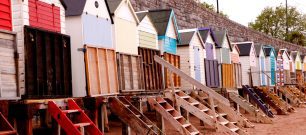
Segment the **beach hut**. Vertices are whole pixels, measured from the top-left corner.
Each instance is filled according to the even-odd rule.
[[[94,1],[90,0],[78,1],[68,0],[64,0],[67,7],[66,12],[66,28],[67,34],[71,36],[71,42],[74,46],[71,46],[71,55],[73,56],[71,60],[72,64],[72,77],[73,97],[79,97],[90,96],[106,94],[114,94],[118,93],[116,69],[116,63],[114,47],[112,39],[113,39],[112,26],[112,19],[108,11],[106,2],[103,0],[98,0]],[[99,63],[95,64],[97,60]]]
[[[206,86],[213,88],[218,88],[220,85],[219,75],[218,62],[216,55],[216,49],[214,36],[211,29],[209,28],[200,28],[198,29],[203,41],[205,44],[205,48],[206,56],[204,61],[205,61],[204,65],[205,69],[205,74]]]
[[[12,0],[13,31],[17,33],[17,38],[16,38],[19,57],[19,68],[20,78],[19,78],[21,94],[26,98],[42,98],[69,97],[72,95],[71,74],[70,36],[65,35],[66,31],[65,16],[65,8],[66,6],[63,0]]]
[[[148,13],[148,11],[143,11],[139,12],[136,12],[136,14],[139,20],[138,29],[138,38],[137,42],[139,47],[148,48],[157,50],[159,49],[158,44],[158,35],[157,30],[154,25],[151,18]]]
[[[290,51],[291,63],[291,83],[296,84],[296,83],[300,83],[304,82],[302,80],[303,77],[302,76],[302,60],[300,54],[300,52],[298,51],[292,51],[291,53]]]
[[[240,59],[239,55],[240,53],[239,49],[236,44],[232,44],[232,51],[230,52],[231,62],[233,64],[234,72],[234,77],[235,87],[238,88],[242,88],[242,84],[241,86],[242,81],[241,66]]]
[[[242,85],[251,85],[251,79],[250,81],[251,75],[250,77],[252,70],[251,72],[251,68],[255,68],[257,66],[256,63],[256,53],[255,49],[254,44],[253,42],[238,42],[240,43],[236,43],[240,51],[240,59],[242,70]]]
[[[180,40],[180,36],[178,32],[178,28],[176,19],[174,11],[171,9],[164,9],[160,10],[149,10],[148,13],[156,28],[158,33],[158,39],[159,47],[161,51],[161,53],[165,53],[164,52],[172,54],[176,54],[177,48],[177,44]]]
[[[179,32],[181,36],[181,41],[178,45],[177,49],[177,53],[180,57],[180,66],[181,70],[195,79],[205,85],[205,73],[204,69],[205,49],[204,47],[205,45],[197,29],[194,29],[189,31],[184,30],[180,31]],[[182,86],[180,86],[184,89],[193,89],[193,85],[192,85],[185,80],[181,80],[182,82]]]
[[[302,61],[302,69],[303,73],[304,81],[306,81],[306,55],[301,55]]]
[[[129,0],[106,0],[109,11],[112,17],[113,23],[114,21],[113,28],[113,33],[114,35],[113,40],[115,47],[116,51],[122,53],[138,55],[137,32],[138,32],[137,27],[139,21],[135,12]]]
[[[265,45],[263,46],[262,46],[265,56],[265,74],[267,77],[267,85],[270,86],[275,86],[276,82],[275,78],[276,74],[275,72],[276,70],[276,56],[277,56],[275,51],[274,47],[273,47],[270,45]]]
[[[266,86],[267,84],[267,75],[265,74],[266,68],[265,57],[265,53],[263,49],[262,45],[255,45],[254,48],[255,46],[256,56],[256,65],[259,65],[256,67],[254,67],[250,70],[252,70],[252,85],[255,86]]]
[[[277,60],[277,66],[276,79],[279,86],[283,86],[285,84],[290,84],[291,80],[290,82],[290,56],[288,52],[287,53],[287,49],[281,49],[278,51]]]
[[[119,83],[119,88],[120,92],[135,92],[144,91],[144,85],[143,70],[142,65],[143,65],[141,57],[138,53],[139,41],[138,28],[139,20],[129,0],[106,0],[113,22],[114,22],[113,27],[113,31],[114,35],[113,40],[116,52],[117,52],[116,58],[117,60],[117,68]]]
[[[177,52],[177,44],[178,44],[180,40],[180,36],[178,32],[178,28],[176,19],[174,11],[171,9],[162,9],[160,10],[149,10],[148,13],[157,31],[158,35],[158,43],[160,52],[164,59],[170,63],[178,68],[180,68],[180,57],[176,54]],[[171,86],[170,84],[170,80],[168,76],[171,75],[165,70],[163,71],[165,86],[165,88],[169,88]],[[174,85],[175,87],[179,87],[181,86],[181,82],[180,77],[175,74],[173,75]]]
[[[142,59],[143,66],[144,86],[146,91],[155,92],[157,92],[163,89],[162,70],[160,64],[159,64],[154,61],[154,57],[155,55],[160,56],[160,49],[158,45],[158,33],[156,28],[149,14],[147,9],[147,11],[141,11],[136,13],[140,22],[139,21],[138,28],[138,38],[137,42],[139,47],[138,52]]]

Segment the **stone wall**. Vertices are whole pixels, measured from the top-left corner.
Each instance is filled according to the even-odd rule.
[[[272,45],[277,48],[286,48],[291,51],[298,50],[303,51],[301,52],[306,53],[306,49],[300,46],[278,39],[272,37],[262,33],[258,32],[226,18],[202,7],[197,3],[193,0],[131,0],[131,2],[135,10],[135,11],[139,11],[151,9],[158,9],[173,8],[175,12],[177,18],[178,24],[180,29],[194,28],[205,27],[210,27],[214,29],[227,29],[232,42],[249,41],[253,41],[257,44],[267,45],[266,44]]]

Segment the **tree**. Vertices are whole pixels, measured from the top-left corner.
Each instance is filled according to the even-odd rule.
[[[215,8],[213,4],[209,4],[205,2],[202,2],[201,5],[205,8],[206,8],[211,11],[216,12]],[[228,15],[221,11],[219,14],[227,18],[228,18]]]
[[[275,8],[269,7],[268,7],[264,9],[254,22],[249,23],[249,27],[256,30],[267,34],[272,36],[273,37],[282,39],[296,44],[303,45],[304,45],[305,37],[302,33],[302,32],[306,30],[306,16],[298,12],[296,8],[294,7],[288,7],[288,15],[287,19],[288,23],[288,35],[286,32],[286,8],[281,5]]]

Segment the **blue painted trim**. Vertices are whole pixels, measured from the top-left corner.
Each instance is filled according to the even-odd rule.
[[[169,18],[166,30],[166,31],[165,35],[167,33],[169,26],[171,22],[173,16],[174,22],[174,24],[176,29],[177,41],[178,43],[181,42],[181,37],[178,31],[178,27],[177,22],[173,9],[171,9],[171,11],[170,18]]]

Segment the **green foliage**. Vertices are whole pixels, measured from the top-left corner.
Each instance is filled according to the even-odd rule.
[[[215,12],[216,12],[216,10],[213,4],[209,4],[205,2],[202,2],[201,4],[203,7]],[[219,11],[219,14],[227,18],[228,18],[228,15],[221,11],[220,13]]]
[[[288,34],[286,34],[286,8],[283,6],[279,6],[275,8],[269,7],[265,8],[261,13],[256,19],[255,22],[253,22],[249,23],[249,27],[272,36],[278,38],[297,44],[305,46],[305,37],[301,32],[306,30],[306,16],[298,12],[296,8],[294,7],[288,7],[288,15],[287,19],[288,23]]]

